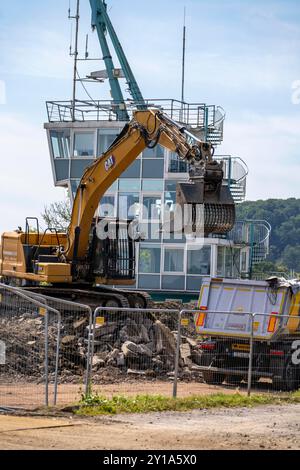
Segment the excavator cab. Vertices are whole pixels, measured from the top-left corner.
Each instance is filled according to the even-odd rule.
[[[90,275],[91,279],[97,279],[97,282],[105,284],[109,281],[118,281],[118,283],[123,281],[130,284],[130,281],[135,282],[136,270],[136,244],[137,238],[136,223],[131,220],[109,219],[100,219],[97,224],[93,224],[89,256]]]

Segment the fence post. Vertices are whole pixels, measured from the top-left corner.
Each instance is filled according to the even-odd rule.
[[[173,398],[177,398],[178,381],[179,367],[180,350],[181,340],[181,325],[182,313],[184,312],[180,311],[178,317],[178,324],[176,352],[175,363],[174,379],[173,390]]]
[[[54,390],[54,406],[58,405],[57,404],[58,384],[58,375],[59,367],[60,347],[61,327],[61,313],[58,317],[57,336],[56,352],[55,371]]]
[[[97,309],[96,309],[94,313],[89,306],[89,313],[90,313],[89,317],[88,338],[88,345],[87,354],[86,369],[85,390],[85,395],[88,396],[90,389],[91,380],[92,364],[92,359],[91,354],[93,353],[91,349],[91,337],[92,339],[92,347],[94,347],[94,342],[93,344],[94,339],[93,334],[94,336],[94,320]]]
[[[254,325],[255,313],[253,314],[251,314],[251,329],[250,342],[249,361],[248,375],[247,388],[247,394],[249,398],[251,394],[252,382],[252,371],[253,361],[253,357],[254,333]]]
[[[48,339],[48,333],[49,317],[48,310],[46,310],[45,317],[45,367],[44,365],[45,371],[45,406],[48,407],[49,405],[49,370],[48,351],[48,346],[49,348]]]

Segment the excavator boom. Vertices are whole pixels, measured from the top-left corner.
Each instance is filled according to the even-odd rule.
[[[214,233],[223,234],[231,230],[235,221],[235,205],[228,186],[223,184],[224,176],[222,164],[213,159],[213,150],[212,145],[201,141],[158,109],[136,110],[131,122],[127,124],[110,148],[85,171],[78,188],[73,206],[70,225],[66,235],[49,228],[43,235],[39,233],[30,233],[28,221],[26,232],[19,231],[2,235],[0,251],[0,276],[8,280],[12,279],[33,284],[44,282],[56,285],[71,285],[71,290],[77,285],[118,285],[135,284],[135,241],[128,232],[129,221],[107,220],[108,226],[114,228],[117,234],[116,239],[107,238],[103,241],[98,235],[94,221],[100,201],[108,189],[145,149],[160,145],[178,154],[180,158],[188,164],[190,171],[190,180],[177,185],[177,206],[184,209],[183,220],[180,230],[186,230],[198,234],[200,225],[200,237]],[[102,290],[101,296],[112,296],[115,301],[121,291],[112,292]],[[139,295],[136,291],[134,305],[138,302]],[[132,298],[132,291],[128,296]]]
[[[204,233],[226,233],[232,229],[235,221],[235,204],[228,188],[222,185],[224,175],[222,165],[214,160],[212,146],[199,140],[156,108],[143,111],[136,111],[133,119],[125,128],[109,149],[85,171],[76,194],[68,233],[69,245],[65,253],[67,260],[82,259],[86,253],[91,225],[100,200],[108,189],[148,146],[152,148],[158,144],[178,154],[180,158],[189,164],[191,177],[190,182],[177,185],[177,201],[181,206],[190,205],[195,214],[195,206],[200,205],[205,208]]]

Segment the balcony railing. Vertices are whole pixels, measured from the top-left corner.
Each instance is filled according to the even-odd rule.
[[[271,229],[271,225],[267,221],[263,220],[247,220],[243,221],[237,221],[232,231],[228,235],[235,245],[236,244],[244,245],[250,247],[251,251],[251,263],[252,267],[257,264],[266,259],[269,252]]]
[[[118,121],[118,112],[126,108],[128,116],[131,119],[135,110],[146,103],[146,108],[157,108],[169,115],[172,119],[181,124],[190,128],[203,139],[216,145],[222,142],[223,138],[223,124],[225,117],[225,113],[222,108],[214,105],[207,105],[203,103],[187,103],[172,99],[149,99],[142,103],[138,103],[128,100],[122,103],[117,103],[113,101],[105,101],[101,100],[93,101],[88,101],[76,100],[75,111],[73,115],[73,101],[48,101],[46,104],[47,108],[48,120],[51,123],[62,122],[109,121]]]
[[[248,168],[246,164],[242,159],[238,157],[234,157],[227,155],[216,155],[215,158],[218,162],[223,162],[224,178],[228,184],[235,202],[238,203],[245,201],[246,191],[246,181],[248,173]],[[168,168],[168,172],[173,174],[177,174],[188,173],[189,169],[189,165],[181,160],[176,154],[172,154],[169,161]]]

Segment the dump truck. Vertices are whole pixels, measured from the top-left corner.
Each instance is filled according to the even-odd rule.
[[[209,384],[221,384],[225,381],[236,385],[247,379],[250,356],[250,345],[253,344],[252,365],[252,378],[253,382],[263,379],[272,380],[274,389],[291,391],[298,389],[300,385],[300,280],[288,281],[284,279],[272,278],[265,281],[205,278],[202,284],[199,298],[198,309],[195,315],[195,325],[200,341],[199,345],[201,353],[199,363],[205,382]]]

